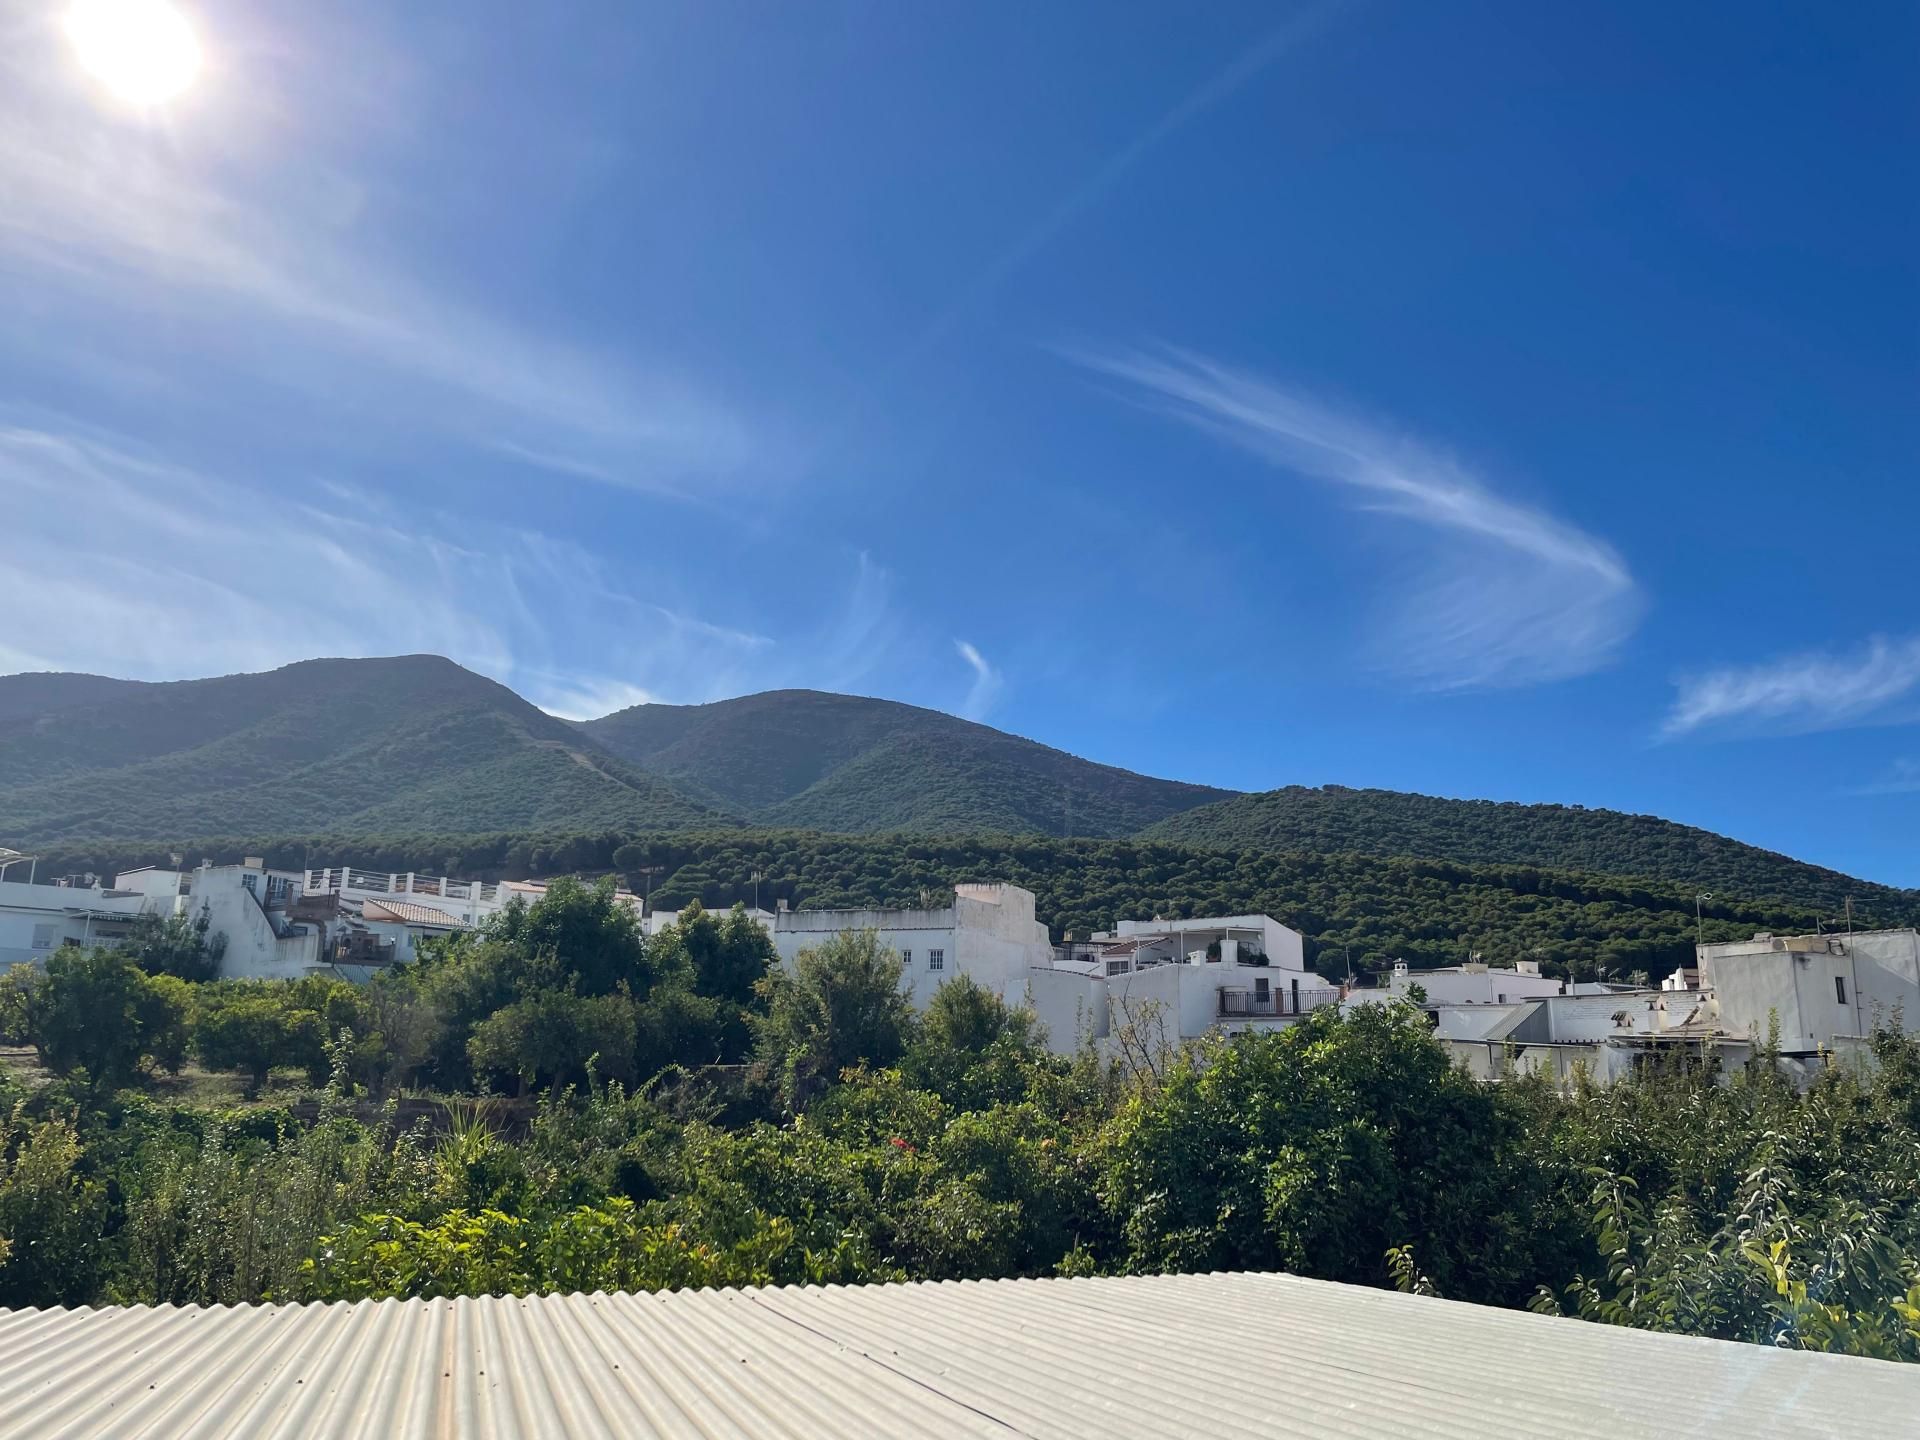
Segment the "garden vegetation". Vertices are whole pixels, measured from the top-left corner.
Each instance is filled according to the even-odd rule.
[[[189,943],[59,954],[0,983],[0,1027],[53,1077],[0,1081],[0,1305],[229,1302],[1266,1268],[1653,1329],[1908,1360],[1920,1359],[1920,1045],[1893,1031],[1876,1036],[1871,1068],[1829,1070],[1802,1094],[1783,1081],[1767,1055],[1731,1077],[1694,1064],[1647,1071],[1609,1088],[1477,1083],[1450,1066],[1416,1008],[1384,1004],[1164,1055],[1129,1046],[1125,1063],[1050,1055],[1030,1016],[957,976],[917,1015],[901,999],[899,963],[868,934],[841,935],[776,969],[764,933],[742,915],[692,911],[649,940],[607,887],[566,882],[369,983],[207,981],[176,973],[205,963]],[[159,1100],[155,1081],[188,1062],[230,1072],[249,1090],[294,1071],[312,1088],[303,1103],[191,1107]]]

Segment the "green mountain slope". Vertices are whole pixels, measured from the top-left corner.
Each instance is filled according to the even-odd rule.
[[[78,706],[98,703],[146,688],[143,683],[87,674],[62,672],[32,672],[0,678],[0,726],[14,719],[33,719]]]
[[[500,685],[435,656],[308,661],[268,673],[153,685],[74,674],[0,676],[0,845],[30,845],[50,855],[121,837],[166,852],[205,836],[326,837],[333,855],[414,847],[413,836],[513,835],[518,865],[582,866],[610,841],[645,833],[774,830],[917,838],[870,843],[909,855],[967,842],[942,837],[1069,837],[1175,843],[1185,855],[1229,851],[1242,878],[1280,857],[1414,857],[1422,865],[1550,869],[1685,897],[1712,890],[1718,905],[1776,905],[1830,918],[1848,895],[1871,924],[1920,915],[1920,893],[1872,884],[1655,817],[1565,806],[1503,804],[1334,787],[1243,795],[1125,772],[949,715],[892,702],[808,691],[777,691],[699,706],[644,705],[578,725],[551,717]],[[1116,872],[1105,899],[1147,894],[1153,877]],[[1419,929],[1409,913],[1392,945],[1419,954]],[[421,862],[452,868],[457,846]],[[1085,918],[1078,901],[1061,913]]]
[[[1913,908],[1920,894],[1859,880],[1696,828],[1651,816],[1575,806],[1448,799],[1386,790],[1295,787],[1230,798],[1162,821],[1143,832],[1145,837],[1198,846],[1276,851],[1350,852],[1381,856],[1417,856],[1462,863],[1536,865],[1593,873],[1640,877],[1717,894],[1780,901],[1834,913],[1845,900]]]
[[[433,828],[715,824],[727,819],[614,758],[507,689],[435,656],[371,660],[316,660],[261,674],[100,690],[98,699],[37,714],[19,714],[17,676],[0,679],[0,841],[38,845],[79,836],[169,837],[209,833],[341,829],[370,834]]]
[[[579,727],[609,751],[757,823],[852,833],[954,834],[987,832],[1118,837],[1231,792],[1149,777],[1099,764],[950,715],[889,701],[807,691],[777,691],[699,706],[641,705]]]

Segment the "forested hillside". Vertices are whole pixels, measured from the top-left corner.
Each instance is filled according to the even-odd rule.
[[[897,702],[793,689],[694,706],[641,705],[580,725],[581,730],[613,753],[757,824],[859,833],[943,834],[981,832],[1121,836],[1231,792],[1145,776],[1099,764],[957,717]]]
[[[94,684],[98,677],[13,676],[0,681],[0,843],[43,845],[71,837],[123,834],[165,839],[197,834],[303,830],[379,834],[416,826],[457,829],[612,824],[669,827],[724,819],[658,780],[618,761],[504,687],[435,656],[381,660],[305,662],[262,674],[152,685]],[[59,697],[54,710],[23,714],[22,697]]]
[[[1460,800],[1384,790],[1294,786],[1263,793],[1235,796],[1160,822],[1143,832],[1144,837],[1184,844],[1242,849],[1353,852],[1382,856],[1417,856],[1476,864],[1537,865],[1588,872],[1646,877],[1682,887],[1803,905],[1831,914],[1851,895],[1856,904],[1909,913],[1920,903],[1920,894],[1866,882],[1716,834],[1652,816],[1566,805]]]
[[[1695,937],[1694,892],[1685,887],[1577,872],[1345,854],[1280,854],[1185,847],[1156,842],[992,837],[940,839],[729,831],[642,836],[606,831],[580,834],[410,835],[368,840],[351,836],[206,840],[188,846],[190,860],[260,854],[274,864],[298,867],[348,863],[378,870],[418,870],[502,877],[570,873],[635,873],[643,866],[663,867],[650,881],[654,900],[667,909],[695,899],[714,909],[754,897],[754,871],[762,904],[784,900],[798,908],[917,903],[921,891],[969,880],[1004,879],[1031,889],[1056,938],[1151,916],[1266,912],[1307,935],[1309,960],[1330,976],[1344,975],[1349,949],[1356,972],[1403,958],[1418,967],[1456,963],[1476,950],[1489,960],[1533,958],[1582,976],[1645,970],[1655,977],[1688,960]],[[1707,902],[1703,930],[1708,939],[1746,938],[1756,930],[1811,931],[1827,916],[1822,910],[1726,895]],[[90,870],[105,874],[166,858],[150,845],[64,846],[42,860],[49,873]],[[1913,923],[1920,909],[1889,904],[1858,909],[1862,924]]]
[[[0,676],[0,845],[97,851],[118,836],[162,857],[209,836],[326,836],[327,857],[409,851],[413,837],[510,833],[522,870],[533,835],[625,836],[686,830],[807,831],[878,837],[1018,836],[1123,839],[1272,856],[1412,858],[1476,867],[1540,867],[1587,876],[1635,877],[1662,894],[1712,891],[1726,906],[1782,906],[1830,919],[1849,896],[1863,915],[1920,914],[1920,893],[1876,885],[1658,817],[1558,805],[1518,805],[1329,786],[1243,795],[1119,770],[959,718],[895,702],[806,691],[772,692],[698,706],[641,705],[584,724],[555,719],[501,685],[434,656],[304,662],[267,673],[153,685],[72,674]],[[1382,912],[1405,918],[1396,946],[1430,956],[1460,937],[1455,926],[1427,936],[1405,896]],[[427,868],[465,870],[434,852],[447,842],[428,841]],[[898,841],[875,839],[884,856]]]

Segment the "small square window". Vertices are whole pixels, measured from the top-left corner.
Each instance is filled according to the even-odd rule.
[[[33,925],[31,947],[34,951],[49,950],[53,948],[56,925],[49,923]]]
[[[1845,978],[1840,976],[1834,976],[1837,1003],[1844,1005],[1847,1001],[1846,985]]]
[[[912,951],[907,948],[903,948],[900,952],[903,968],[911,968],[913,961]]]
[[[940,971],[944,969],[944,949],[935,948],[928,951],[927,965],[928,971]]]

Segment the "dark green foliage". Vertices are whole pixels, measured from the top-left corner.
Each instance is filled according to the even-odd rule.
[[[557,1091],[568,1083],[585,1083],[596,1074],[631,1083],[637,1039],[634,1004],[627,994],[582,995],[566,990],[541,990],[496,1011],[474,1029],[467,1048],[476,1075],[514,1075],[524,1088],[539,1081]]]
[[[792,1109],[800,1109],[843,1070],[860,1064],[887,1066],[898,1060],[913,1029],[912,1009],[901,987],[903,964],[898,953],[882,945],[873,931],[837,935],[799,953],[793,966],[773,971],[761,982],[766,1012],[755,1020],[761,1058],[779,1073],[783,1097]]]
[[[1916,893],[1865,882],[1693,827],[1651,816],[1577,806],[1448,799],[1387,790],[1292,786],[1259,794],[1236,796],[1165,819],[1144,832],[1150,838],[1183,844],[1288,852],[1350,852],[1384,857],[1415,856],[1482,866],[1540,866],[1578,872],[1653,877],[1683,889],[1785,903],[1835,914],[1847,896],[1883,918],[1916,914]]]
[[[1762,1059],[1724,1086],[1696,1064],[1562,1095],[1533,1080],[1486,1088],[1455,1072],[1410,1007],[1383,1005],[1219,1043],[1200,1060],[1125,1082],[1088,1056],[1065,1061],[1034,1049],[1026,1018],[968,984],[950,980],[892,1070],[855,1066],[818,1089],[802,1118],[725,1127],[614,1083],[550,1094],[518,1141],[464,1118],[443,1133],[348,1115],[345,1066],[336,1059],[316,1123],[163,1108],[122,1094],[75,1108],[57,1084],[0,1120],[0,1304],[191,1303],[1093,1273],[1254,1266],[1578,1314],[1597,1321],[1906,1360],[1920,1359],[1920,1041],[1881,1033],[1872,1074],[1832,1071],[1799,1095]],[[878,989],[885,967],[852,938],[812,979],[829,1016]],[[340,1023],[345,999],[307,981],[279,984],[284,1007]],[[530,998],[554,1016],[644,1003],[550,988]],[[254,1000],[265,992],[228,986],[205,989]]]
[[[675,924],[664,927],[652,942],[664,967],[682,964],[689,968],[699,992],[726,999],[744,1007],[752,1002],[757,984],[777,961],[776,953],[766,929],[747,916],[742,905],[718,917],[695,903],[683,912]]]
[[[247,1077],[248,1094],[256,1094],[276,1066],[296,1066],[311,1072],[321,1065],[326,1031],[321,1015],[301,1002],[288,986],[264,981],[232,981],[207,987],[198,1000],[193,1026],[193,1048],[201,1063],[211,1070],[234,1070]]]
[[[204,906],[197,916],[141,914],[133,923],[121,952],[148,975],[167,975],[194,982],[217,979],[226,943],[225,935],[208,936],[210,918]]]
[[[609,751],[754,824],[857,833],[956,834],[990,832],[1116,836],[1129,834],[1167,815],[1223,797],[1230,792],[1140,775],[1096,763],[956,717],[896,702],[810,691],[777,691],[697,706],[640,705],[580,726]]]
[[[1275,1036],[1246,1033],[1178,1063],[1160,1087],[1136,1098],[1120,1113],[1103,1154],[1103,1194],[1122,1222],[1125,1264],[1139,1270],[1276,1269],[1354,1283],[1383,1284],[1388,1249],[1410,1243],[1441,1293],[1460,1299],[1519,1305],[1533,1292],[1543,1267],[1536,1247],[1553,1239],[1528,1219],[1542,1195],[1543,1176],[1510,1095],[1451,1068],[1417,1009],[1403,1005],[1364,1006],[1344,1020],[1328,1009]]]
[[[49,957],[43,970],[17,964],[0,983],[0,1028],[19,1042],[33,1045],[43,1066],[60,1075],[83,1075],[94,1087],[110,1089],[131,1082],[143,1061],[153,1057],[166,1068],[178,1069],[184,1045],[185,983],[168,976],[148,976],[114,950],[84,950],[68,945]]]
[[[362,835],[389,832],[399,826],[641,824],[668,827],[724,818],[632,768],[503,687],[434,656],[391,659],[309,661],[262,674],[160,684],[114,682],[74,688],[99,677],[69,677],[55,710],[31,710],[32,696],[46,693],[45,677],[0,677],[0,805],[10,843],[34,843],[109,833],[182,838],[196,833],[341,829]]]

